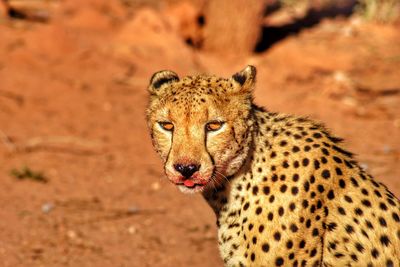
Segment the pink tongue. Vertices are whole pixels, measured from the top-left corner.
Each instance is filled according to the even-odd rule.
[[[195,185],[193,181],[191,180],[185,180],[184,183],[185,186],[189,187],[193,187]]]

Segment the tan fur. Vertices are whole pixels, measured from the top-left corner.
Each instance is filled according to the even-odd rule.
[[[391,194],[383,184],[377,182],[357,165],[351,154],[342,148],[339,139],[334,137],[322,126],[307,119],[267,112],[252,104],[251,95],[255,81],[255,68],[250,66],[228,79],[204,75],[181,78],[171,71],[156,72],[149,86],[150,98],[147,115],[154,146],[164,161],[166,174],[172,182],[177,183],[183,179],[173,166],[178,162],[199,164],[200,170],[191,177],[194,181],[208,182],[205,186],[187,187],[179,185],[183,192],[201,192],[216,213],[220,251],[226,266],[400,266],[400,201]],[[204,127],[209,121],[224,121],[223,127],[215,132],[207,132]],[[174,130],[169,132],[162,129],[158,123],[165,121],[174,123]]]

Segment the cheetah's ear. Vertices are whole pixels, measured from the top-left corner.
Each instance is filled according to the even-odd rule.
[[[253,89],[255,85],[256,77],[256,69],[253,65],[248,65],[248,66],[239,72],[234,74],[231,79],[234,87],[235,92],[251,92]]]
[[[179,81],[179,77],[178,76],[175,72],[166,70],[162,70],[164,71],[160,71],[153,74],[150,80],[150,83],[148,88],[151,94],[157,94],[163,86],[164,86],[173,82]]]

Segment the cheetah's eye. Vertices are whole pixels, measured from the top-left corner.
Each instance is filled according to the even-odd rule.
[[[216,121],[212,121],[206,124],[206,130],[209,131],[215,131],[219,130],[223,126],[224,122]]]
[[[174,129],[174,125],[170,122],[158,122],[161,127],[165,130],[168,131],[172,131]]]

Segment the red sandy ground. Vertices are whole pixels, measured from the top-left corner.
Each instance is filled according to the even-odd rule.
[[[255,101],[273,111],[305,115],[323,122],[338,135],[345,138],[345,146],[358,155],[359,162],[378,179],[386,183],[396,195],[400,197],[400,74],[400,36],[399,25],[386,26],[369,24],[353,19],[326,20],[314,27],[281,41],[265,52],[242,60],[232,60],[226,56],[207,54],[190,49],[179,36],[169,10],[142,9],[134,11],[125,9],[116,1],[75,1],[64,1],[53,12],[52,20],[46,24],[17,21],[0,21],[0,140],[0,261],[2,266],[141,266],[222,266],[217,247],[214,215],[200,195],[190,196],[182,194],[164,178],[160,161],[152,149],[145,122],[146,88],[151,73],[164,68],[175,70],[181,75],[205,72],[229,76],[249,63],[257,65],[259,72]],[[18,180],[10,175],[10,169],[23,167],[43,172],[50,182],[42,183],[29,180]]]

